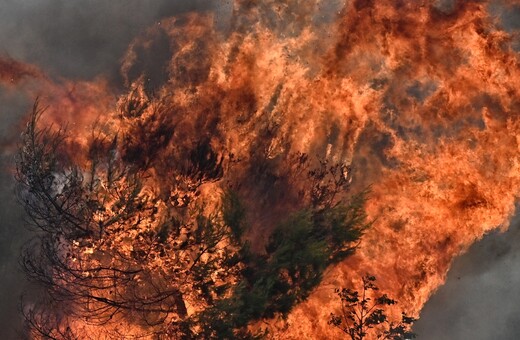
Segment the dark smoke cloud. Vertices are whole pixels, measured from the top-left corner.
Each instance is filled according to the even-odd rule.
[[[16,200],[14,188],[14,181],[10,171],[13,165],[13,141],[19,134],[19,120],[29,107],[26,98],[20,94],[6,91],[0,87],[0,101],[1,105],[0,118],[0,247],[0,338],[15,339],[19,330],[20,318],[19,310],[20,302],[19,298],[25,286],[24,276],[17,264],[21,246],[28,236],[27,230],[23,227],[22,210]]]
[[[103,0],[2,0],[0,4],[0,54],[7,54],[16,59],[36,64],[52,75],[88,79],[101,73],[116,76],[119,70],[118,62],[132,39],[144,29],[160,19],[181,13],[195,10],[200,11],[211,9],[211,1],[207,0],[113,0],[109,1]]]
[[[2,203],[0,207],[0,218],[1,222],[0,233],[0,323],[0,335],[6,339],[14,339],[19,323],[19,296],[24,285],[24,277],[19,268],[17,262],[20,247],[27,235],[21,224],[22,212],[13,197],[13,184],[10,175],[3,171],[0,174],[0,199]],[[2,157],[0,160],[0,166],[5,164],[7,160]]]

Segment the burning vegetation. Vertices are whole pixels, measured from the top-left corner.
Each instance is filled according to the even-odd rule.
[[[293,194],[297,206],[275,225],[271,226],[263,251],[254,250],[248,237],[251,225],[247,218],[249,209],[266,209],[259,205],[252,206],[242,199],[241,183],[221,184],[225,174],[232,171],[229,158],[217,155],[207,143],[200,141],[178,157],[178,148],[171,147],[172,154],[160,149],[169,145],[172,134],[164,121],[157,127],[142,117],[150,113],[153,122],[160,120],[161,109],[149,105],[124,102],[119,118],[128,125],[128,130],[111,135],[102,129],[94,130],[83,155],[70,154],[70,138],[65,131],[39,127],[38,122],[44,111],[36,104],[25,132],[18,159],[17,178],[20,184],[20,198],[38,235],[24,249],[22,263],[30,278],[44,286],[49,296],[23,308],[32,336],[71,339],[87,336],[94,338],[146,337],[187,338],[245,338],[254,337],[246,327],[253,321],[287,314],[295,304],[304,300],[319,283],[326,268],[351,254],[368,224],[363,208],[364,194],[348,198],[349,166],[320,161],[315,169],[305,153],[289,157],[284,165],[288,172],[278,175],[264,171],[261,176],[271,176],[263,191],[280,182],[286,195]],[[164,173],[158,171],[164,164],[164,159],[170,159]]]
[[[519,154],[520,121],[518,117],[520,80],[516,30],[506,30],[491,10],[497,6],[519,11],[518,1],[297,1],[262,1],[236,0],[227,8],[226,20],[207,13],[192,13],[160,21],[133,41],[122,61],[123,92],[114,89],[102,76],[88,83],[51,79],[35,67],[10,60],[0,61],[0,82],[24,90],[32,98],[39,94],[22,139],[16,165],[20,199],[35,230],[35,239],[24,248],[22,264],[31,278],[42,284],[47,295],[40,301],[26,301],[23,310],[31,335],[36,338],[245,338],[266,335],[276,338],[334,338],[342,335],[361,336],[340,325],[349,317],[330,320],[330,313],[341,316],[334,289],[354,285],[368,272],[375,274],[382,290],[398,300],[383,299],[385,322],[409,336],[409,323],[399,324],[403,310],[416,317],[429,296],[443,281],[452,259],[487,232],[509,222],[520,187]],[[355,302],[351,290],[342,290],[341,301]],[[371,291],[373,283],[363,281],[360,285]]]

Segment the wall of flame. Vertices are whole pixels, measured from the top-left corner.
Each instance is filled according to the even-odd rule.
[[[297,0],[275,1],[237,0],[223,5],[222,16],[194,13],[160,21],[134,40],[123,59],[121,69],[128,93],[121,94],[101,75],[93,81],[53,80],[36,67],[9,59],[0,60],[0,81],[5,88],[23,89],[30,96],[41,95],[49,107],[46,118],[58,125],[67,124],[76,137],[72,145],[77,148],[86,147],[92,126],[100,121],[113,132],[126,127],[119,118],[116,102],[131,96],[140,96],[169,107],[169,118],[159,122],[176,127],[170,149],[207,139],[215,150],[249,162],[242,170],[229,170],[228,177],[238,176],[255,164],[252,155],[260,151],[270,159],[296,152],[316,154],[331,160],[351,163],[354,169],[354,185],[358,191],[371,184],[368,214],[376,222],[364,237],[360,248],[354,256],[328,271],[322,285],[283,322],[270,322],[276,338],[330,338],[338,335],[327,325],[328,315],[339,306],[333,288],[349,285],[367,272],[377,276],[380,288],[399,301],[395,316],[402,310],[417,315],[429,297],[444,281],[452,259],[488,232],[498,227],[507,228],[520,187],[520,80],[519,57],[515,48],[517,32],[505,30],[490,9],[492,5],[518,11],[520,1],[453,1],[363,0],[343,1]]]

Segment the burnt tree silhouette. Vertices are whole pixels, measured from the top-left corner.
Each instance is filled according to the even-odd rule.
[[[338,315],[331,313],[329,324],[339,329],[346,334],[353,340],[371,339],[386,340],[393,340],[410,339],[415,338],[415,334],[410,330],[415,319],[402,312],[402,319],[399,323],[389,322],[385,309],[387,307],[398,303],[386,295],[388,294],[375,294],[380,289],[375,285],[376,277],[367,275],[362,278],[362,288],[360,292],[347,288],[335,290],[341,301],[341,313]]]
[[[192,298],[203,301],[205,297],[198,293],[198,287],[213,279],[200,273],[219,270],[219,282],[236,273],[225,265],[232,248],[236,241],[218,216],[204,216],[201,209],[191,211],[193,218],[185,224],[181,219],[187,217],[176,211],[167,211],[153,192],[147,192],[145,167],[138,167],[125,163],[119,155],[117,136],[110,139],[100,134],[93,136],[83,168],[64,148],[67,137],[63,130],[38,129],[37,123],[43,111],[36,104],[24,135],[17,162],[17,179],[20,184],[20,199],[26,210],[31,224],[40,232],[23,250],[22,263],[24,270],[32,280],[44,285],[53,304],[46,303],[41,310],[24,308],[24,313],[32,329],[51,337],[73,337],[71,328],[62,325],[72,318],[88,320],[87,324],[104,324],[121,316],[139,320],[144,329],[157,325],[167,325],[187,315],[186,299]],[[220,170],[211,168],[206,162],[203,169],[193,161],[191,169],[185,167],[183,175],[188,175],[195,179],[196,185],[182,197],[185,205],[194,190],[207,179],[200,171],[218,174]],[[60,317],[45,315],[45,310],[53,310],[50,305],[59,310]],[[221,165],[212,157],[216,169]],[[211,152],[207,148],[196,152]],[[53,329],[51,319],[57,323]]]

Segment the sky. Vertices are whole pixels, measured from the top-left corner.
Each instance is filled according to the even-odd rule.
[[[119,84],[119,61],[129,43],[138,33],[161,18],[192,10],[208,10],[210,1],[194,0],[173,1],[161,0],[1,0],[0,5],[0,54],[37,65],[54,77],[64,77],[72,79],[91,79],[100,74],[107,74],[114,84]],[[472,247],[468,253],[455,260],[445,285],[441,287],[426,305],[415,329],[421,339],[514,339],[520,337],[520,296],[517,289],[520,285],[520,222],[515,219],[507,233],[494,232]],[[15,199],[13,178],[7,169],[12,166],[13,154],[5,145],[19,135],[18,122],[31,104],[23,96],[0,89],[0,169],[0,335],[7,339],[15,337],[19,311],[19,297],[23,290],[28,288],[18,267],[19,247],[29,236],[23,225],[23,214]],[[501,14],[507,27],[520,29],[520,16],[513,12],[503,12],[497,7],[496,12]]]

